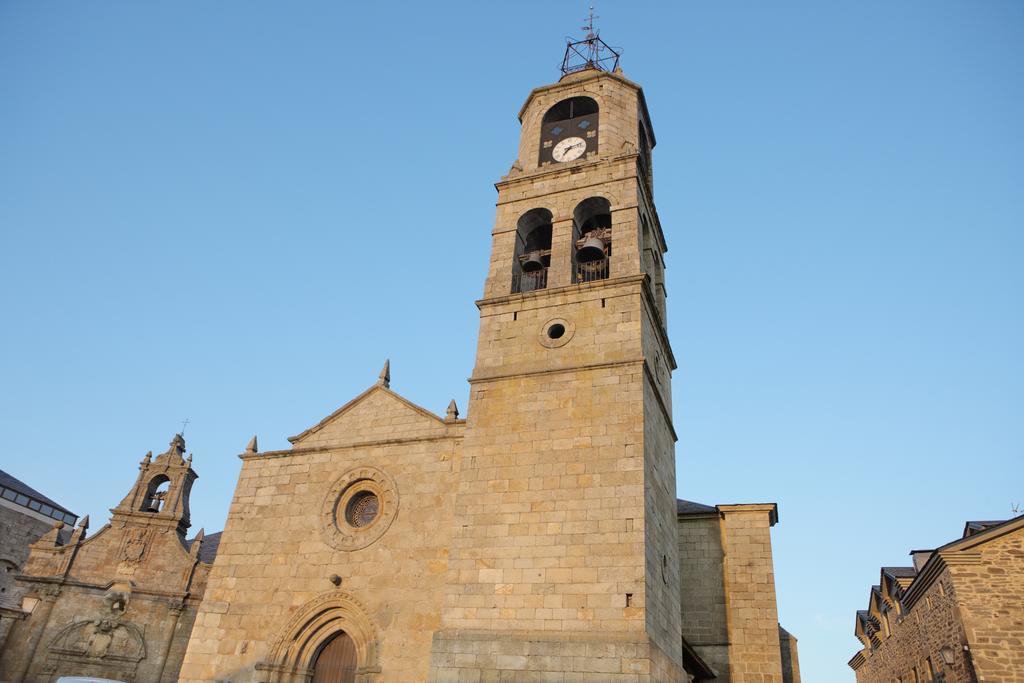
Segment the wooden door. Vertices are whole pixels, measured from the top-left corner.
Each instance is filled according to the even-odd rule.
[[[314,675],[311,683],[355,683],[356,651],[353,639],[345,633],[341,632],[326,644],[317,655],[314,665]]]

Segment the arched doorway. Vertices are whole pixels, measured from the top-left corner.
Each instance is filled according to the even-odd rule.
[[[316,656],[313,668],[314,672],[312,683],[355,683],[355,675],[357,664],[356,646],[352,638],[346,632],[339,632],[320,649]]]

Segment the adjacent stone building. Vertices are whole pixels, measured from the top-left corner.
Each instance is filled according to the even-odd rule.
[[[13,579],[21,569],[29,554],[29,546],[52,529],[56,520],[73,527],[77,521],[77,515],[11,475],[0,469],[0,549],[0,604],[20,604],[20,599]],[[71,532],[66,529],[61,540],[66,540]]]
[[[912,551],[913,567],[882,567],[879,583],[871,588],[867,610],[857,611],[854,633],[864,646],[848,663],[855,671],[858,683],[921,683],[932,681],[975,683],[1024,683],[1024,515],[1007,521],[966,522],[962,537],[934,550]]]
[[[142,683],[175,682],[218,542],[220,534],[184,539],[189,525],[189,496],[196,474],[191,467],[191,456],[184,458],[185,441],[176,434],[167,452],[153,458],[148,453],[140,466],[137,481],[122,502],[112,510],[111,523],[87,539],[88,517],[84,517],[73,531],[60,520],[30,547],[30,554],[15,582],[23,594],[20,609],[5,612],[5,620],[14,622],[0,656],[0,680],[15,683],[48,683],[63,675],[91,676]]]
[[[14,622],[23,616],[20,608],[23,589],[15,583],[15,578],[21,571],[29,555],[29,546],[53,528],[56,520],[67,526],[61,532],[61,542],[66,541],[70,536],[70,527],[78,521],[76,515],[49,498],[8,473],[0,470],[0,652]]]

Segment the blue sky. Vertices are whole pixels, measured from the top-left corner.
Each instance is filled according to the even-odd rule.
[[[579,33],[585,2],[451,3],[49,3],[8,1],[0,5],[0,466],[98,524],[129,488],[143,453],[162,450],[184,419],[199,476],[192,502],[195,527],[221,529],[240,464],[235,456],[256,432],[263,448],[278,448],[374,382],[385,357],[392,358],[393,389],[440,414],[452,397],[465,408],[495,201],[494,183],[515,160],[518,110],[531,88],[556,80],[565,36]],[[706,2],[603,2],[597,8],[604,38],[622,48],[625,74],[644,86],[657,136],[654,195],[668,240],[669,325],[679,367],[674,379],[679,495],[706,503],[778,501],[782,520],[773,533],[780,618],[799,639],[804,681],[852,681],[853,621],[882,565],[906,565],[909,548],[935,546],[958,536],[964,520],[1004,518],[1024,496],[1024,275],[1020,266],[1024,249],[1024,4],[1006,1]]]

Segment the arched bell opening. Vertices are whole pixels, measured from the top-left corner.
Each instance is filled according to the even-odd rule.
[[[548,270],[550,266],[552,231],[552,213],[545,209],[532,209],[523,215],[517,223],[515,250],[513,262],[513,272],[512,293],[533,291],[546,288]]]
[[[318,649],[314,657],[311,683],[355,683],[357,667],[357,649],[354,641],[345,631],[340,631]]]
[[[149,481],[143,503],[140,509],[143,512],[151,512],[156,513],[161,511],[164,507],[170,486],[170,480],[166,475],[160,474]]]
[[[573,161],[598,150],[598,116],[599,108],[597,102],[589,97],[573,97],[559,102],[550,108],[543,117],[541,127],[539,164]]]
[[[573,247],[574,281],[578,283],[588,282],[608,278],[612,244],[612,223],[610,202],[602,197],[591,197],[579,203],[573,212],[574,242]]]

